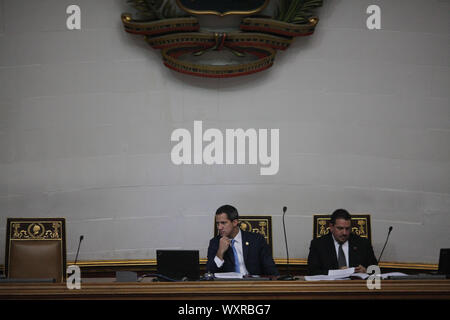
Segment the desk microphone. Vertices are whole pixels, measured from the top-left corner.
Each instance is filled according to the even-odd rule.
[[[382,250],[377,262],[379,264],[381,257],[387,244],[389,237],[390,234],[393,228],[394,227],[390,226],[389,229],[387,237]]]
[[[287,267],[286,272],[287,270],[287,275],[282,276],[278,277],[278,280],[294,280],[294,279],[289,273],[289,260],[288,245],[286,233],[285,224],[285,214],[287,210],[287,208],[285,205],[283,208],[283,215],[282,217],[284,234],[286,250],[287,262]]]
[[[77,262],[77,261],[80,248],[81,243],[84,238],[84,236],[82,235],[80,235],[78,246],[78,247],[75,260],[74,263],[75,266]]]

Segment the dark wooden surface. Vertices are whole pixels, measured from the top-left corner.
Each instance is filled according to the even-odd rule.
[[[153,282],[147,278],[143,282],[127,283],[116,283],[114,278],[91,278],[85,280],[81,285],[81,289],[68,289],[65,284],[47,283],[0,283],[0,299],[119,299],[210,300],[270,300],[283,299],[288,300],[295,299],[299,300],[332,299],[370,300],[375,299],[450,299],[450,280],[381,280],[381,289],[368,290],[366,281],[360,280],[329,281],[311,282],[299,280],[295,281],[201,281],[193,282]]]

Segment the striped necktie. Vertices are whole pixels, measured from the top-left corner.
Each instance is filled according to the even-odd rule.
[[[236,241],[233,239],[231,242],[231,246],[233,251],[235,264],[235,272],[240,273],[240,268],[239,263],[237,249],[236,251],[235,245],[234,247]]]
[[[347,264],[345,256],[342,248],[342,244],[339,245],[338,254],[338,266],[339,268],[343,267],[347,267]]]

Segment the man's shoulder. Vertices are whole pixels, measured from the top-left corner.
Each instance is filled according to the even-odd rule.
[[[351,233],[350,238],[349,240],[354,243],[362,244],[367,245],[371,244],[370,243],[370,242],[367,238],[361,237],[353,233]]]
[[[241,230],[242,238],[243,239],[257,241],[265,241],[265,239],[262,235],[258,233],[245,231]]]
[[[210,243],[219,242],[219,241],[221,237],[222,236],[218,235],[210,239]]]
[[[330,242],[330,241],[332,237],[331,233],[329,233],[325,235],[318,238],[312,240],[311,243],[311,244],[318,245],[324,245]]]

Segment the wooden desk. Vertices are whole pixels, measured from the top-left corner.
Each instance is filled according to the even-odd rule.
[[[115,283],[113,279],[89,279],[89,281],[82,284],[81,289],[69,290],[65,284],[43,283],[39,284],[35,283],[0,283],[0,299],[128,299],[201,300],[281,300],[350,299],[354,300],[381,299],[450,299],[450,280],[382,280],[380,290],[369,290],[366,286],[366,282],[361,280],[331,281],[312,282],[300,281],[213,281],[191,282],[151,282],[147,281],[136,283]]]

